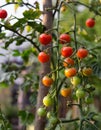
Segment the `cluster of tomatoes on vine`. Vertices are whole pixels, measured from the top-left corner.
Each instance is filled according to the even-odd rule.
[[[60,51],[63,61],[64,73],[65,77],[70,80],[71,86],[69,87],[61,87],[60,92],[61,96],[63,96],[65,98],[70,97],[73,92],[75,89],[75,95],[77,99],[85,98],[85,103],[89,104],[92,103],[92,98],[89,92],[89,90],[85,91],[86,90],[85,86],[87,86],[89,89],[89,85],[85,83],[84,84],[83,78],[87,79],[89,77],[92,75],[93,71],[91,67],[86,67],[80,68],[78,69],[75,64],[75,59],[72,57],[77,57],[75,58],[79,61],[77,62],[82,62],[87,56],[88,58],[89,52],[86,48],[82,47],[78,48],[76,52],[74,48],[70,46],[71,38],[72,37],[68,34],[61,34],[59,38],[59,41],[61,45],[63,45]],[[41,116],[45,116],[46,114],[46,107],[50,107],[53,103],[53,100],[51,94],[47,94],[43,99],[43,103],[44,105],[45,107],[41,107],[38,110],[38,115]],[[52,43],[52,36],[51,34],[43,33],[39,36],[39,41],[41,44],[45,46]],[[49,62],[51,57],[50,56],[46,51],[41,51],[38,56],[38,60],[43,64]],[[42,82],[45,87],[51,87],[52,83],[53,85],[54,79],[52,77],[47,74],[42,78]],[[93,28],[95,25],[95,20],[94,18],[90,18],[86,20],[85,25],[90,28]]]

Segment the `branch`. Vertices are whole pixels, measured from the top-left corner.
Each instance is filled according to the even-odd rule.
[[[17,32],[17,31],[12,28],[9,27],[5,25],[2,25],[0,22],[0,24],[2,27],[6,27],[4,28],[6,29],[13,32],[18,35],[24,39],[28,41],[32,44],[33,44],[34,47],[40,52],[41,52],[40,47],[39,49],[39,45],[38,47],[35,42],[34,42],[30,39]]]
[[[61,120],[61,123],[68,123],[76,121],[79,121],[81,119],[77,118],[76,119],[66,120]]]

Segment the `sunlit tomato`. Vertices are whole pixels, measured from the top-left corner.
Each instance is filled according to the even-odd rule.
[[[84,89],[83,91],[80,87],[76,92],[76,97],[80,99],[80,98],[84,98],[85,94]]]
[[[69,34],[61,34],[59,39],[61,44],[70,43],[71,39],[71,38]]]
[[[42,79],[43,86],[44,84],[46,87],[50,87],[53,82],[53,79],[48,76],[44,76]]]
[[[71,83],[75,86],[79,85],[81,81],[81,79],[77,76],[75,76],[71,78]]]
[[[64,72],[66,77],[69,78],[75,76],[77,72],[76,68],[67,68],[67,70],[66,68]]]
[[[69,86],[69,88],[63,88],[60,90],[60,94],[64,97],[67,97],[71,95],[72,90]]]
[[[40,107],[37,111],[38,116],[44,117],[45,115],[46,117],[46,109],[42,107]]]
[[[51,96],[48,95],[44,97],[43,100],[43,104],[47,107],[51,106],[53,103],[53,98],[52,100]]]
[[[38,60],[42,63],[45,63],[49,61],[50,59],[50,55],[44,52],[40,52],[38,56]]]
[[[0,17],[1,19],[5,19],[7,16],[7,11],[3,9],[1,9],[0,12]]]
[[[39,42],[44,45],[47,45],[51,43],[52,41],[52,35],[44,33],[40,35],[39,38]]]
[[[93,73],[92,68],[88,67],[90,68],[83,68],[82,72],[84,76],[88,76],[92,75],[92,71]]]
[[[86,26],[90,28],[94,27],[95,23],[95,20],[92,18],[90,18],[86,20]]]
[[[71,66],[75,65],[74,64],[74,60],[72,58],[68,57],[69,58],[64,59],[63,65],[66,67]]]
[[[71,56],[73,52],[73,48],[71,47],[63,47],[61,50],[61,55],[65,57],[70,57]]]
[[[79,48],[77,52],[77,57],[81,59],[85,58],[85,56],[86,58],[88,54],[88,50],[84,48]]]

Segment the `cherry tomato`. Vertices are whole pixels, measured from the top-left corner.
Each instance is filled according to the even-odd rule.
[[[79,85],[81,81],[81,79],[77,76],[75,76],[71,78],[71,83],[75,86]]]
[[[47,107],[51,106],[53,103],[53,98],[52,100],[51,96],[47,95],[43,98],[43,104]]]
[[[71,38],[69,34],[61,34],[59,39],[61,44],[70,43],[71,39]]]
[[[92,71],[93,73],[92,68],[88,67],[90,68],[83,68],[82,72],[84,76],[88,76],[92,75]]]
[[[46,109],[42,107],[40,107],[37,111],[38,116],[44,117],[45,115],[46,117]]]
[[[85,99],[85,103],[87,104],[91,104],[93,102],[93,98],[89,96],[88,95]]]
[[[3,9],[1,9],[0,12],[0,17],[1,19],[5,19],[7,16],[7,11]]]
[[[50,87],[53,82],[53,79],[48,76],[44,76],[42,79],[43,86],[44,84],[46,87]]]
[[[81,59],[85,58],[85,56],[86,58],[88,54],[88,50],[84,48],[79,48],[77,52],[77,57]]]
[[[90,18],[86,20],[86,26],[90,28],[94,27],[95,23],[95,20],[92,18]]]
[[[44,52],[40,52],[38,56],[38,60],[42,63],[45,63],[49,61],[50,59],[50,55]]]
[[[71,58],[69,57],[65,59],[63,63],[63,65],[66,67],[75,65],[74,64],[74,60]]]
[[[60,93],[63,97],[67,97],[71,95],[72,91],[73,90],[69,87],[70,88],[62,88],[60,92]]]
[[[77,72],[76,68],[67,68],[67,70],[66,68],[64,72],[66,77],[69,78],[75,76]]]
[[[70,57],[72,55],[73,51],[72,47],[63,47],[61,50],[61,55],[65,57]]]
[[[57,124],[58,120],[59,119],[55,116],[51,116],[49,119],[50,124],[54,124],[53,125]]]
[[[49,34],[44,33],[39,36],[39,40],[41,44],[46,45],[50,44],[52,41],[52,36]]]
[[[76,92],[76,97],[80,99],[80,98],[84,98],[85,94],[84,89],[83,91],[80,87]]]

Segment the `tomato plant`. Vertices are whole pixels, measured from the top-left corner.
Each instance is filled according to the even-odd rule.
[[[71,56],[73,52],[73,48],[68,46],[69,47],[63,47],[61,50],[61,55],[65,57],[70,57]]]
[[[38,60],[42,63],[45,63],[49,61],[50,59],[50,58],[49,54],[48,54],[44,52],[40,52],[38,56]]]
[[[48,76],[44,76],[42,79],[43,86],[44,84],[46,87],[50,87],[52,85],[53,81],[53,79]]]
[[[59,38],[61,44],[70,43],[71,39],[70,35],[68,34],[61,34]]]
[[[52,41],[52,36],[53,35],[44,33],[40,35],[39,38],[39,42],[44,45],[47,45],[51,43]]]
[[[1,19],[5,19],[7,16],[7,11],[3,9],[1,9],[0,12],[0,17]]]

